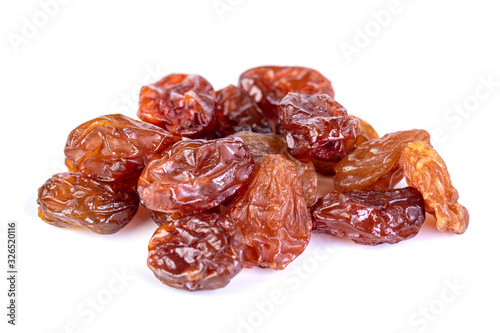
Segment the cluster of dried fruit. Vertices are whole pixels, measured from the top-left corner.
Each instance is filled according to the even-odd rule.
[[[206,79],[198,75],[173,74],[141,89],[137,121],[120,114],[103,116],[84,123],[70,133],[65,147],[66,163],[70,172],[53,175],[38,191],[39,216],[48,223],[59,227],[80,226],[102,234],[116,233],[133,218],[140,204],[144,205],[159,226],[149,244],[148,266],[164,284],[189,290],[213,289],[225,286],[242,268],[255,266],[282,269],[303,252],[310,240],[312,232],[325,233],[363,244],[395,243],[415,236],[424,222],[426,212],[435,216],[437,230],[464,233],[469,219],[467,208],[457,203],[458,193],[452,185],[446,165],[430,144],[429,134],[424,130],[410,130],[390,133],[380,137],[368,123],[347,113],[344,107],[334,100],[334,91],[329,80],[315,70],[301,67],[266,66],[251,69],[241,74],[239,86],[230,85],[216,92]],[[317,172],[333,176],[332,192],[317,199]],[[395,189],[404,176],[409,187]]]

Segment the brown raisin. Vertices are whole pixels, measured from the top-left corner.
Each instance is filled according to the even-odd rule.
[[[325,94],[319,95],[307,95],[290,93],[280,102],[279,119],[280,127],[284,132],[289,151],[291,155],[303,162],[308,162],[315,158],[326,161],[337,162],[355,148],[357,136],[360,132],[360,126],[359,121],[350,117],[344,107]]]
[[[183,216],[218,206],[235,194],[237,190],[247,182],[254,168],[254,163],[249,151],[243,140],[239,138],[224,138],[209,141],[201,139],[179,141],[160,155],[150,160],[143,172],[137,184],[137,190],[143,203],[148,209],[162,212],[179,214]]]
[[[243,237],[237,226],[227,218],[219,214],[201,214],[194,216],[188,216],[171,223],[166,223],[158,228],[149,242],[147,263],[149,267],[160,281],[169,286],[191,291],[216,289],[226,286],[230,281],[242,268],[243,253],[245,245]]]
[[[383,243],[396,243],[414,237],[419,231],[425,219],[424,201],[421,194],[414,188],[409,187],[401,189],[395,189],[381,192],[373,191],[355,191],[344,193],[332,192],[319,199],[317,203],[311,208],[314,226],[314,231],[351,239],[356,243],[368,245],[377,245]]]
[[[147,162],[151,157],[169,147],[173,141],[172,134],[156,126],[118,114],[114,114],[96,118],[80,125],[69,134],[65,147],[66,163],[70,171],[77,170],[89,177],[97,180],[110,182],[123,181],[135,184]]]
[[[215,133],[217,137],[224,137],[242,131],[250,131],[260,133],[271,133],[272,131],[269,123],[263,114],[260,108],[254,100],[243,90],[233,85],[230,85],[225,88],[216,92],[215,110],[216,120],[216,126]]]
[[[309,68],[293,66],[263,66],[250,69],[240,75],[239,83],[241,88],[249,93],[249,94],[258,104],[273,126],[278,119],[278,107],[282,99],[290,92],[305,94],[326,94],[334,99],[334,91],[330,81],[317,71]]]
[[[80,226],[100,234],[112,234],[120,230],[132,220],[139,206],[139,199],[136,192],[131,187],[115,183],[109,183],[97,181],[86,177],[79,173],[59,173],[50,178],[38,191],[38,215],[46,222],[57,227],[65,227]]]
[[[211,84],[204,78],[198,75],[178,74],[172,74],[165,77],[156,83],[142,87],[139,98],[139,104],[138,117],[143,120],[161,127],[177,136],[196,138],[201,138],[212,137],[215,123],[214,111],[215,105],[215,93]]]

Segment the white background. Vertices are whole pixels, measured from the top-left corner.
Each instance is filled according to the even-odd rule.
[[[6,325],[7,279],[1,278],[1,322],[11,332],[288,332],[499,332],[500,295],[498,262],[500,229],[498,148],[500,93],[500,22],[494,1],[369,0],[357,1],[279,1],[219,0],[222,12],[215,10],[214,1],[69,1],[44,8],[48,0],[4,1],[0,4],[1,39],[0,84],[1,132],[1,262],[5,273],[7,221],[18,221],[18,326]],[[237,81],[239,74],[248,68],[266,64],[307,66],[319,70],[333,82],[337,99],[351,113],[367,120],[382,134],[402,129],[425,128],[434,135],[434,145],[447,163],[455,186],[471,215],[469,230],[463,235],[440,233],[427,223],[415,238],[395,245],[365,246],[327,236],[314,235],[307,250],[283,272],[255,269],[242,271],[225,289],[192,293],[173,289],[161,284],[146,267],[147,244],[156,226],[142,209],[131,224],[115,235],[102,236],[83,231],[59,229],[46,224],[37,217],[37,189],[53,174],[63,170],[63,149],[68,132],[82,122],[101,115],[118,112],[135,116],[138,88],[174,71],[203,74],[218,89]],[[349,45],[357,52],[347,56],[341,50]],[[92,298],[97,300],[95,311],[91,306]]]

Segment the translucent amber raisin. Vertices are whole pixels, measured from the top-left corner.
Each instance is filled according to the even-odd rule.
[[[383,191],[393,188],[403,177],[403,173],[399,163],[399,159],[401,151],[408,143],[416,141],[423,141],[430,142],[430,137],[427,131],[415,129],[414,130],[402,131],[387,134],[380,138],[376,138],[365,142],[361,144],[351,153],[346,156],[335,165],[334,188],[336,191],[345,192],[356,190],[366,190]]]
[[[245,191],[238,196],[228,205],[226,214],[239,226],[244,236],[246,245],[245,254],[245,261],[251,264],[263,267],[268,267],[276,269],[283,269],[301,253],[309,243],[312,227],[311,215],[302,195],[302,191],[297,179],[295,165],[281,155],[266,155],[258,162]]]
[[[264,156],[275,154],[280,154],[295,164],[298,179],[302,189],[304,197],[308,206],[310,206],[316,202],[318,182],[317,175],[311,162],[305,163],[301,162],[293,157],[288,152],[286,143],[281,136],[274,134],[261,134],[250,132],[239,132],[234,134],[234,136],[242,138],[247,146],[256,164]]]
[[[451,231],[461,234],[465,232],[468,226],[469,220],[469,214],[467,209],[457,202],[459,195],[457,190],[453,187],[448,170],[445,163],[438,153],[428,144],[424,142],[411,142],[402,150],[400,161],[408,185],[415,187],[422,193],[425,203],[427,212],[435,216],[437,229],[441,231]]]

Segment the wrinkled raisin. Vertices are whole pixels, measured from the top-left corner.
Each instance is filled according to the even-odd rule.
[[[160,155],[150,160],[143,172],[137,184],[137,190],[143,203],[148,209],[168,213],[177,213],[183,216],[218,206],[234,195],[239,188],[247,182],[254,168],[254,163],[249,151],[243,140],[239,138],[225,138],[208,141],[201,139],[179,141]]]
[[[226,286],[230,281],[242,268],[243,253],[245,245],[243,237],[237,226],[227,218],[219,214],[203,214],[179,219],[172,223],[167,223],[158,228],[149,242],[147,263],[149,267],[160,281],[169,286],[191,291],[216,289]]]
[[[145,165],[150,158],[170,146],[173,141],[173,135],[158,127],[117,113],[96,118],[80,125],[69,134],[65,148],[66,164],[71,172],[77,170],[89,177],[97,180],[110,182],[123,181],[130,181],[135,184]]]
[[[330,81],[317,71],[309,68],[301,67],[277,66],[263,66],[250,69],[240,75],[240,87],[247,92],[258,104],[273,126],[276,122],[278,118],[278,106],[282,99],[290,92],[305,94],[326,94],[334,99],[334,91]]]
[[[465,232],[468,226],[469,220],[469,214],[467,209],[457,202],[459,196],[458,192],[453,186],[445,163],[438,153],[428,144],[424,142],[414,142],[407,145],[403,150],[399,161],[404,171],[404,175],[408,184],[418,189],[423,195],[425,202],[427,212],[435,216],[437,229],[441,231],[451,231],[461,234]]]
[[[355,191],[344,193],[332,192],[319,199],[317,203],[311,208],[315,232],[320,232],[351,239],[356,243],[368,245],[377,245],[383,243],[396,243],[414,237],[419,231],[425,219],[424,201],[421,194],[413,187],[402,188],[382,192],[372,191]]]
[[[283,269],[299,255],[303,252],[310,239],[312,224],[310,213],[303,197],[301,188],[297,179],[297,172],[293,163],[280,155],[266,155],[258,162],[245,191],[235,198],[227,207],[227,215],[240,227],[246,242],[245,261],[250,264],[277,269]]]
[[[270,125],[257,104],[245,91],[233,85],[230,85],[225,88],[216,92],[215,108],[216,122],[216,126],[215,133],[217,137],[225,137],[240,131],[250,131],[260,133],[272,133]]]
[[[38,191],[38,214],[45,222],[58,227],[65,227],[80,226],[100,234],[111,234],[120,230],[132,220],[139,206],[139,199],[135,191],[129,187],[124,185],[97,181],[86,177],[79,173],[59,173],[50,178]]]
[[[319,95],[306,95],[290,93],[281,101],[279,113],[280,128],[283,129],[290,154],[303,162],[308,162],[314,158],[327,161],[337,162],[353,149],[356,142],[357,136],[360,132],[360,126],[359,121],[350,117],[344,107],[325,94]]]
[[[172,74],[165,77],[156,83],[142,87],[139,98],[139,104],[138,117],[143,120],[161,127],[174,134],[172,135],[195,138],[199,138],[212,137],[215,123],[214,108],[215,93],[211,84],[204,78],[198,75],[178,74]]]
[[[401,151],[409,142],[420,141],[430,142],[430,137],[427,131],[415,129],[413,130],[395,132],[387,134],[380,138],[376,138],[365,142],[359,145],[353,152],[349,154],[336,164],[335,168],[334,185],[335,190],[341,192],[346,192],[356,190],[364,190],[383,191],[393,188],[403,177],[403,172],[399,164],[399,159]]]
[[[368,141],[372,139],[379,138],[379,135],[371,125],[362,119],[356,116],[351,115],[350,114],[351,118],[357,119],[360,123],[361,131],[357,138],[356,145],[357,146],[358,146],[362,143]]]
[[[263,156],[275,154],[280,154],[295,164],[298,179],[307,205],[310,206],[316,202],[318,182],[317,175],[311,162],[303,163],[296,159],[288,153],[286,143],[281,136],[274,134],[260,134],[246,131],[235,133],[233,136],[242,138],[249,149],[249,150],[256,164]]]

